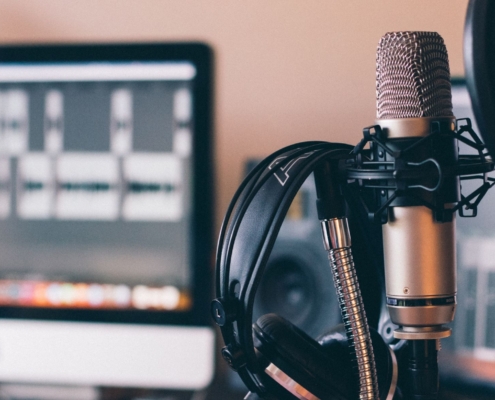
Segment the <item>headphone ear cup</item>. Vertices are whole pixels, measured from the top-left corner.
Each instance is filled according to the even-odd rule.
[[[340,400],[356,398],[356,386],[348,384],[341,371],[341,360],[329,356],[321,345],[287,320],[275,314],[268,314],[259,318],[253,326],[255,347],[267,360],[291,379],[311,393],[321,399],[331,399]],[[279,381],[282,386],[287,387]]]

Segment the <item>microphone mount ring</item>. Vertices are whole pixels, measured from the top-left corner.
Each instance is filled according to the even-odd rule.
[[[350,154],[354,157],[348,161],[342,173],[349,180],[357,181],[362,190],[373,190],[377,206],[370,206],[363,202],[371,220],[383,223],[388,222],[387,208],[395,206],[406,206],[423,205],[433,210],[435,218],[438,222],[450,221],[457,210],[461,217],[473,217],[477,215],[477,207],[486,193],[495,183],[495,179],[487,177],[487,173],[494,171],[494,163],[486,152],[485,146],[473,129],[470,119],[466,118],[447,123],[448,119],[425,118],[425,120],[418,119],[424,131],[427,121],[430,125],[430,133],[425,136],[412,138],[406,141],[394,137],[397,121],[385,121],[389,127],[383,128],[378,124],[363,129],[363,138]],[[441,153],[445,146],[451,146],[456,139],[477,151],[478,155],[461,155],[454,160],[444,160]],[[458,192],[458,180],[463,180],[481,179],[484,183],[468,195]],[[429,154],[431,148],[441,149],[437,153],[414,161],[408,159],[422,153]],[[433,169],[438,178],[436,184],[431,183]],[[406,126],[413,126],[414,120],[405,120]],[[425,165],[432,162],[436,169]],[[390,139],[386,138],[387,134],[392,135]],[[472,210],[469,215],[466,210]]]

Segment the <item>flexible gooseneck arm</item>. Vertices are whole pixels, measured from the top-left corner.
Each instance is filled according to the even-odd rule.
[[[319,217],[321,221],[324,245],[329,258],[342,315],[353,361],[357,366],[359,377],[359,399],[372,399],[376,400],[380,399],[375,361],[368,323],[354,264],[351,246],[351,237],[348,222],[345,216],[345,201],[340,189],[338,169],[338,160],[329,160],[321,164],[314,172],[317,195],[317,205]]]

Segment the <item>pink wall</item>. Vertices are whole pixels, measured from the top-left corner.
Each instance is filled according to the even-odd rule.
[[[375,111],[374,89],[375,81],[375,52],[378,41],[384,32],[396,30],[437,30],[444,38],[449,51],[451,70],[454,75],[463,75],[462,54],[462,34],[467,0],[249,0],[0,0],[0,42],[74,42],[203,40],[215,47],[217,63],[216,129],[217,207],[219,221],[241,178],[242,164],[247,157],[266,155],[282,146],[293,142],[314,139],[354,143],[359,140],[362,128],[373,123]]]

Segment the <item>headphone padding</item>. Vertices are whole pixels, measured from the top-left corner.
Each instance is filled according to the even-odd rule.
[[[355,393],[349,393],[349,386],[346,379],[339,379],[340,368],[338,359],[328,357],[322,346],[301,330],[283,318],[275,314],[268,314],[259,318],[253,326],[255,347],[271,362],[294,380],[321,399],[346,399],[355,397]]]

